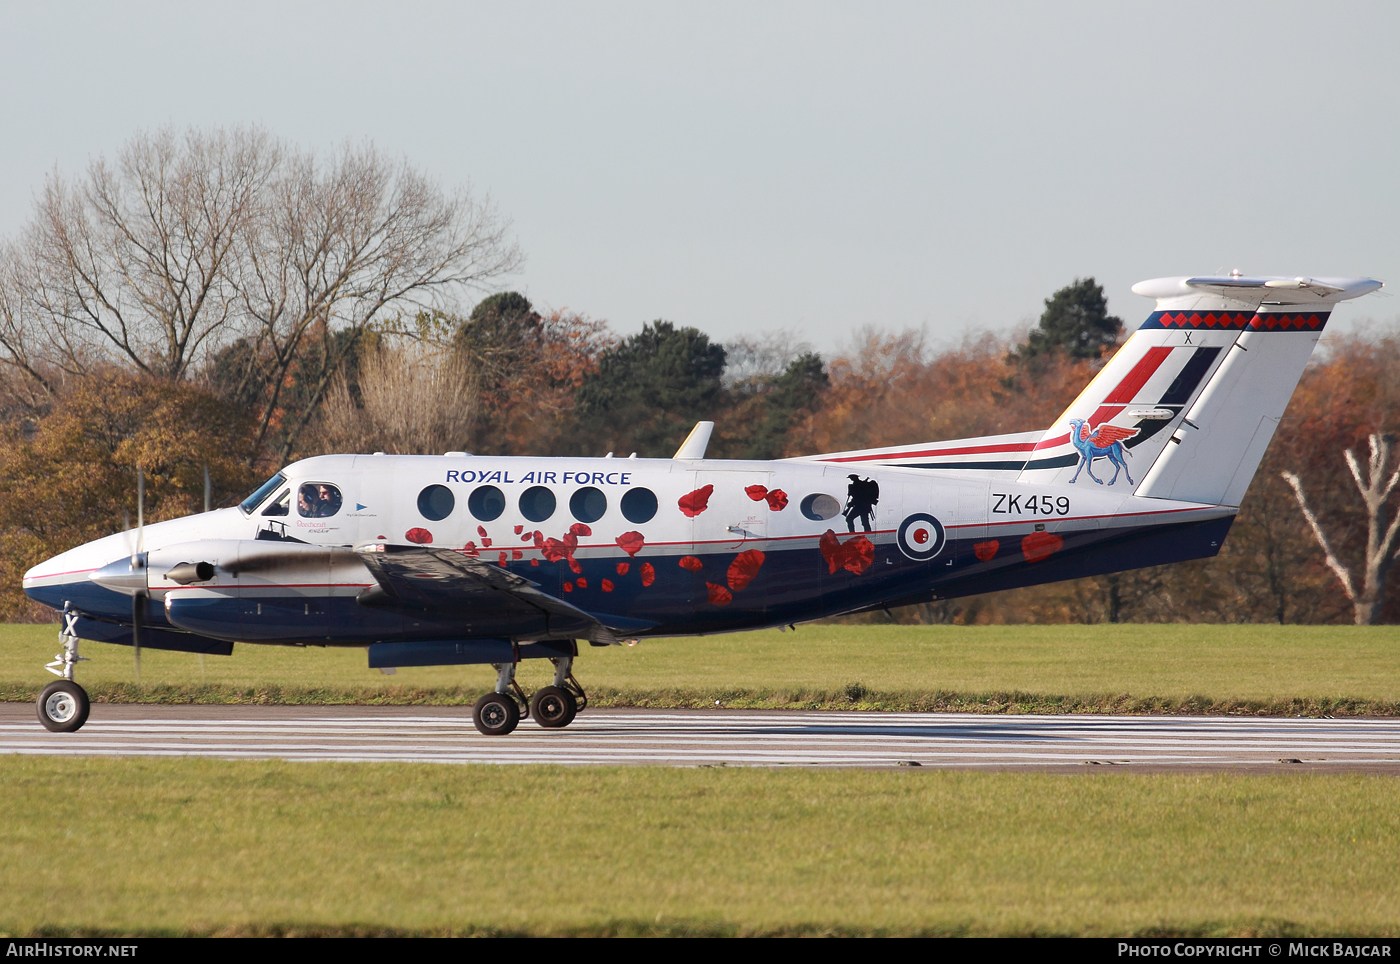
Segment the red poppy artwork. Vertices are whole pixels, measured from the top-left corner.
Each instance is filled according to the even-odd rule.
[[[477,529],[479,536],[485,538],[488,534],[484,527],[479,525]]]
[[[1057,535],[1046,532],[1033,532],[1022,538],[1021,547],[1027,562],[1036,562],[1047,558],[1063,547],[1063,539]]]
[[[571,571],[577,575],[582,573],[582,568],[580,563],[570,555],[568,558],[568,565]]]
[[[642,564],[640,574],[643,587],[649,587],[655,582],[655,571],[654,567],[651,563],[647,562]]]
[[[714,605],[723,607],[729,605],[733,598],[732,593],[725,587],[706,582],[708,594],[708,601]]]
[[[875,548],[869,539],[862,535],[855,536],[842,544],[833,530],[828,529],[819,540],[819,548],[832,574],[841,569],[859,575],[868,569],[874,562]]]
[[[708,484],[681,497],[678,501],[678,505],[682,513],[687,517],[692,518],[705,511],[708,507],[708,502],[714,490],[714,486]]]
[[[600,587],[603,592],[608,593],[612,592],[614,589],[614,583],[609,579],[605,578],[601,580]]]
[[[523,533],[521,539],[522,542],[533,542],[539,534],[539,533],[532,531]]]
[[[678,562],[679,566],[690,571],[698,571],[703,568],[703,563],[696,557],[688,555],[681,558]]]
[[[405,538],[409,541],[418,544],[426,544],[433,541],[433,537],[430,531],[423,528],[416,527],[408,530],[405,534]]]
[[[782,511],[788,504],[788,496],[782,489],[775,489],[768,492],[766,497],[770,510],[775,511]]]
[[[626,562],[621,562],[616,564],[616,571],[618,575],[625,575],[629,572],[630,564]]]
[[[517,560],[523,559],[523,552],[517,548],[512,551],[512,559]]]
[[[999,540],[991,540],[974,544],[973,549],[975,557],[980,561],[986,562],[994,558],[999,548]]]
[[[499,565],[504,566],[508,564],[509,560],[509,552],[502,550],[499,554],[499,560],[498,558]]]
[[[745,492],[750,499],[754,501],[762,501],[766,498],[768,491],[765,485],[750,485],[745,488]]]
[[[469,541],[465,544],[463,552],[471,556],[479,556],[479,551],[474,541]]]
[[[575,580],[578,587],[582,589],[587,589],[587,581],[584,577],[580,577]]]
[[[634,556],[644,547],[645,541],[643,535],[637,531],[630,531],[619,535],[616,539],[616,544],[621,548],[630,556]]]
[[[537,538],[535,547],[540,550],[547,561],[556,562],[563,560],[571,554],[572,548],[560,540]]]
[[[518,535],[522,533],[523,529],[523,525],[518,524],[514,526],[514,533]]]
[[[538,567],[540,563],[540,559],[532,558],[530,561],[530,565],[533,567]]]
[[[758,550],[751,549],[740,553],[730,564],[727,574],[727,580],[729,588],[736,592],[745,589],[757,575],[765,559],[765,554]]]
[[[566,593],[571,593],[574,588],[572,583],[568,581],[565,581],[562,586],[563,591]]]
[[[592,533],[591,527],[581,522],[577,522],[570,526],[569,532],[576,537],[581,536],[590,536]]]

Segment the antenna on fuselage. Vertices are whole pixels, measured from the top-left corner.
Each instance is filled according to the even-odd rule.
[[[208,465],[206,462],[203,466],[204,496],[204,510],[207,514],[211,509],[211,480]]]

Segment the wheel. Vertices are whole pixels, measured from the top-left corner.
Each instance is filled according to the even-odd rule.
[[[548,728],[564,728],[573,721],[577,713],[577,702],[572,693],[560,687],[546,686],[537,691],[531,699],[531,714],[540,726]]]
[[[473,721],[479,732],[485,735],[506,735],[513,731],[519,723],[520,717],[519,705],[510,695],[490,693],[478,700],[473,709]]]
[[[88,718],[90,707],[89,697],[83,688],[74,682],[67,680],[61,680],[48,685],[41,693],[37,702],[39,720],[49,730],[55,732],[73,732],[82,727]]]

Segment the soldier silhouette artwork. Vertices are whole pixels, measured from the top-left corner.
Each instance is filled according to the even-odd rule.
[[[848,487],[846,507],[842,513],[848,524],[848,531],[855,532],[855,519],[859,518],[865,532],[872,531],[871,517],[879,500],[879,483],[872,479],[863,479],[854,474],[848,476],[851,481]]]

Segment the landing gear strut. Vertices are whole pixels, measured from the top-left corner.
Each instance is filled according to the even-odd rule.
[[[528,701],[515,678],[516,663],[492,664],[498,674],[495,691],[480,698],[473,707],[473,723],[482,735],[506,735],[514,730],[522,717],[522,708],[528,713]]]
[[[571,673],[572,656],[550,659],[555,668],[553,684],[542,688],[535,693],[531,701],[531,713],[539,725],[546,728],[562,728],[568,726],[579,712],[587,707],[587,696]]]
[[[492,664],[498,674],[495,690],[479,699],[473,709],[473,723],[483,735],[505,735],[513,731],[524,716],[532,716],[542,728],[561,728],[569,725],[588,704],[587,695],[572,674],[573,656],[550,658],[555,670],[553,684],[540,689],[528,700],[515,678],[516,664]]]
[[[78,655],[78,639],[75,628],[77,613],[66,607],[63,614],[63,628],[58,636],[63,649],[45,668],[61,679],[44,688],[37,701],[38,716],[41,723],[51,732],[73,732],[82,727],[89,716],[90,701],[84,689],[73,681],[75,665],[86,658]]]

